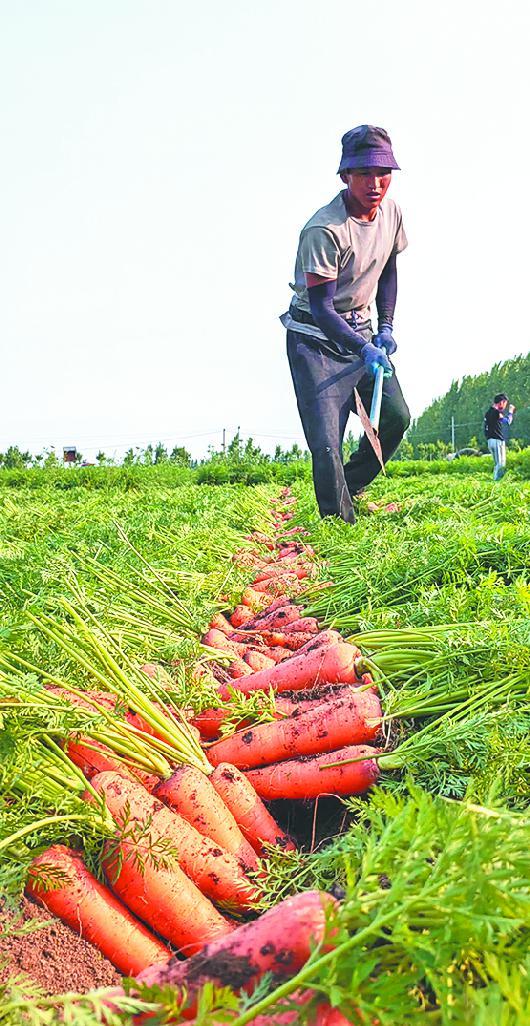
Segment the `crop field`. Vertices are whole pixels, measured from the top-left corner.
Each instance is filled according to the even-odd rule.
[[[378,480],[360,502],[356,526],[318,518],[311,483],[195,484],[190,471],[176,484],[153,467],[113,479],[97,468],[77,477],[37,470],[0,485],[0,1025],[25,1026],[167,1023],[342,1026],[530,1026],[530,486],[520,473],[493,485],[486,472],[408,474],[404,466],[397,475]]]

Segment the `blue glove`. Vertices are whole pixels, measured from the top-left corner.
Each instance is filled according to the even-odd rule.
[[[388,355],[392,355],[397,350],[397,344],[394,339],[392,333],[392,325],[388,324],[382,324],[379,328],[377,334],[373,337],[372,342],[376,347],[385,349]]]
[[[392,368],[384,349],[380,348],[369,342],[364,345],[360,351],[360,355],[364,365],[370,369],[375,376],[378,365],[384,367],[384,377],[391,377],[393,372]]]

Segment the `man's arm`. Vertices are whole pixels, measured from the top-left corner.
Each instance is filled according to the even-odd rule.
[[[375,345],[386,350],[389,355],[397,350],[397,345],[392,335],[393,321],[397,297],[397,251],[389,257],[380,277],[376,298],[376,303],[378,314],[378,330],[373,340]]]
[[[389,258],[380,276],[376,298],[376,303],[378,314],[378,327],[380,332],[383,325],[388,325],[392,328],[397,296],[397,253],[393,253]]]
[[[311,313],[314,320],[317,325],[331,341],[341,343],[358,355],[367,366],[380,364],[388,371],[392,372],[388,359],[383,351],[371,343],[367,343],[365,339],[351,327],[347,323],[336,311],[333,302],[336,293],[337,283],[336,279],[324,278],[316,274],[306,273],[306,282]]]

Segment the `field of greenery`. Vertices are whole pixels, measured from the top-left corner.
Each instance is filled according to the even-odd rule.
[[[393,1026],[523,1026],[530,1023],[530,521],[529,452],[513,454],[510,473],[494,486],[490,460],[394,464],[387,479],[379,478],[359,505],[357,525],[319,520],[304,461],[233,483],[176,465],[86,468],[67,471],[57,467],[0,470],[0,790],[0,893],[16,904],[34,855],[52,843],[81,838],[89,865],[96,871],[104,840],[91,819],[79,826],[82,804],[78,783],[54,762],[55,779],[42,773],[42,746],[79,726],[75,710],[39,705],[43,681],[68,681],[83,689],[111,678],[138,685],[140,663],[154,661],[168,672],[156,695],[198,713],[216,702],[210,686],[192,677],[192,668],[212,658],[199,641],[216,611],[234,609],[253,574],[232,558],[252,531],[271,531],[271,504],[282,484],[290,483],[296,502],[293,524],[304,526],[315,553],[316,576],[298,599],[308,614],[359,645],[379,685],[384,707],[384,758],[378,784],[366,796],[343,799],[343,833],[297,851],[270,854],[260,902],[261,910],[310,887],[331,891],[341,900],[331,951],[316,950],[302,970],[281,986],[266,976],[251,997],[206,989],[196,1022],[245,1026],[261,1013],[265,1024],[306,986],[324,996],[352,1022]],[[38,1026],[61,1020],[91,1026],[105,1017],[102,995],[47,997],[27,978],[0,987],[1,1026]],[[173,998],[160,988],[142,988],[112,1013],[115,1022],[132,1023],[131,1008],[143,1010],[156,1022],[171,1021]],[[297,1022],[311,1022],[309,1008],[299,1007]]]

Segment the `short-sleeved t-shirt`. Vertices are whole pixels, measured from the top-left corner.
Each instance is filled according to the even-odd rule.
[[[495,439],[503,441],[507,441],[509,437],[510,426],[512,421],[512,414],[506,411],[501,411],[492,405],[486,412],[484,418],[484,431],[487,439]]]
[[[390,256],[405,250],[407,243],[400,207],[391,199],[384,198],[373,221],[361,221],[348,214],[344,198],[345,193],[341,192],[329,203],[315,213],[303,228],[300,237],[295,269],[295,283],[290,285],[296,293],[295,308],[309,314],[310,308],[304,274],[311,273],[338,280],[334,304],[337,313],[346,313],[354,309],[358,324],[370,318],[370,307],[376,296],[379,278]]]

